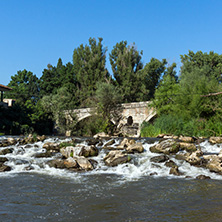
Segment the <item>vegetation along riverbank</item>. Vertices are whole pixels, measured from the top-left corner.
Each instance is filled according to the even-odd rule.
[[[148,63],[143,63],[142,52],[137,49],[135,44],[128,45],[127,41],[122,41],[116,44],[109,55],[109,62],[112,69],[112,74],[106,69],[107,48],[103,46],[102,39],[90,38],[88,44],[80,46],[73,51],[73,61],[64,65],[60,57],[56,66],[49,65],[44,69],[40,78],[25,69],[12,76],[8,87],[13,89],[4,93],[4,98],[10,98],[15,100],[15,104],[11,107],[0,106],[0,133],[16,135],[34,133],[51,135],[56,133],[61,135],[68,131],[72,135],[91,136],[99,132],[105,132],[111,135],[116,134],[117,125],[121,119],[118,111],[121,103],[125,103],[145,101],[152,101],[149,105],[156,110],[158,116],[150,122],[144,122],[141,131],[141,137],[156,136],[161,133],[188,136],[202,136],[206,137],[222,135],[222,55],[212,52],[207,53],[190,51],[186,54],[181,56],[181,67],[177,67],[176,63],[169,64],[166,59],[159,60],[153,57]],[[82,121],[78,121],[76,115],[72,110],[84,107],[94,107],[94,114]]]

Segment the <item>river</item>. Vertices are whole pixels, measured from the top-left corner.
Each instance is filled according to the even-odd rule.
[[[43,143],[39,142],[28,148],[13,145],[14,151],[6,156],[10,161],[6,164],[12,167],[12,171],[0,173],[0,221],[19,221],[23,222],[34,221],[222,221],[222,176],[212,173],[205,169],[191,166],[174,159],[180,167],[180,171],[183,172],[183,176],[177,176],[169,175],[169,168],[165,167],[163,163],[153,164],[148,160],[155,155],[149,152],[149,148],[155,141],[142,140],[145,150],[143,154],[135,154],[133,159],[130,163],[124,164],[114,167],[106,167],[102,161],[98,164],[97,168],[89,172],[80,173],[78,172],[67,172],[66,170],[51,168],[45,164],[47,158],[34,158],[32,153],[43,152],[42,147]],[[212,146],[206,141],[201,144],[202,149],[211,152],[218,152],[222,147],[217,145]],[[200,180],[194,178],[201,174],[211,176],[211,180]],[[102,150],[98,157],[93,158],[98,161],[104,154]],[[47,141],[54,141],[59,139],[52,138]],[[157,175],[150,176],[154,171]],[[27,171],[27,166],[32,167]],[[185,178],[188,176],[192,178]]]

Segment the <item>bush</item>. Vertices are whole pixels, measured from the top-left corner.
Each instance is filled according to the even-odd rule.
[[[144,121],[141,127],[141,136],[144,137],[155,137],[159,134],[161,133],[161,129],[159,128],[155,128],[152,124],[145,122]]]
[[[177,135],[191,136],[195,136],[199,137],[202,136],[207,137],[214,136],[218,136],[222,135],[222,121],[220,116],[216,117],[212,117],[212,118],[207,120],[202,118],[186,120],[181,117],[176,116],[172,115],[162,115],[155,120],[153,124],[147,123],[143,123],[141,127],[141,136],[144,137],[154,137],[161,133]]]

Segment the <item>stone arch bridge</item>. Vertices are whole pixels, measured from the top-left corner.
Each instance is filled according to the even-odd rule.
[[[144,121],[148,122],[149,121],[154,117],[156,116],[156,112],[154,108],[147,106],[152,102],[150,101],[143,101],[145,102],[141,102],[125,103],[121,104],[121,109],[120,113],[121,119],[118,124],[118,125],[129,126],[137,128],[136,133],[137,137],[140,133],[140,127],[143,122]],[[93,108],[79,108],[81,109],[77,109],[73,110],[73,113],[75,113],[77,117],[78,121],[80,121],[93,115]],[[131,134],[135,134],[135,130],[134,129],[134,133]],[[114,120],[113,122],[116,124]]]

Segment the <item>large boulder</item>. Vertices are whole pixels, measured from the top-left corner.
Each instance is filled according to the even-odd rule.
[[[222,137],[210,137],[209,140],[209,142],[213,144],[222,143]]]
[[[69,169],[70,168],[78,168],[79,165],[78,164],[75,158],[74,160],[72,157],[67,158],[65,161],[64,159],[64,163],[65,167]]]
[[[89,146],[86,146],[82,147],[81,152],[80,150],[79,156],[90,157],[97,156],[98,154],[98,149],[93,145]]]
[[[52,156],[52,153],[48,151],[44,152],[41,152],[34,154],[34,157],[37,158],[47,158]]]
[[[190,154],[188,153],[179,153],[175,155],[175,158],[178,160],[184,160],[184,161],[188,158]]]
[[[117,166],[117,165],[125,163],[130,161],[131,159],[132,158],[128,155],[119,150],[113,150],[111,151],[105,156],[104,161],[107,166]]]
[[[126,151],[129,153],[134,153],[135,152],[142,153],[144,151],[144,147],[143,147],[142,143],[138,142],[140,143],[136,143],[129,145],[130,146],[126,147]]]
[[[178,143],[175,141],[171,139],[167,139],[169,140],[164,140],[155,145],[151,147],[150,146],[150,151],[156,153],[165,153],[163,154],[177,153],[179,150],[179,143]]]
[[[76,157],[75,159],[82,170],[92,170],[93,168],[93,166],[88,159],[82,156],[83,157]]]

